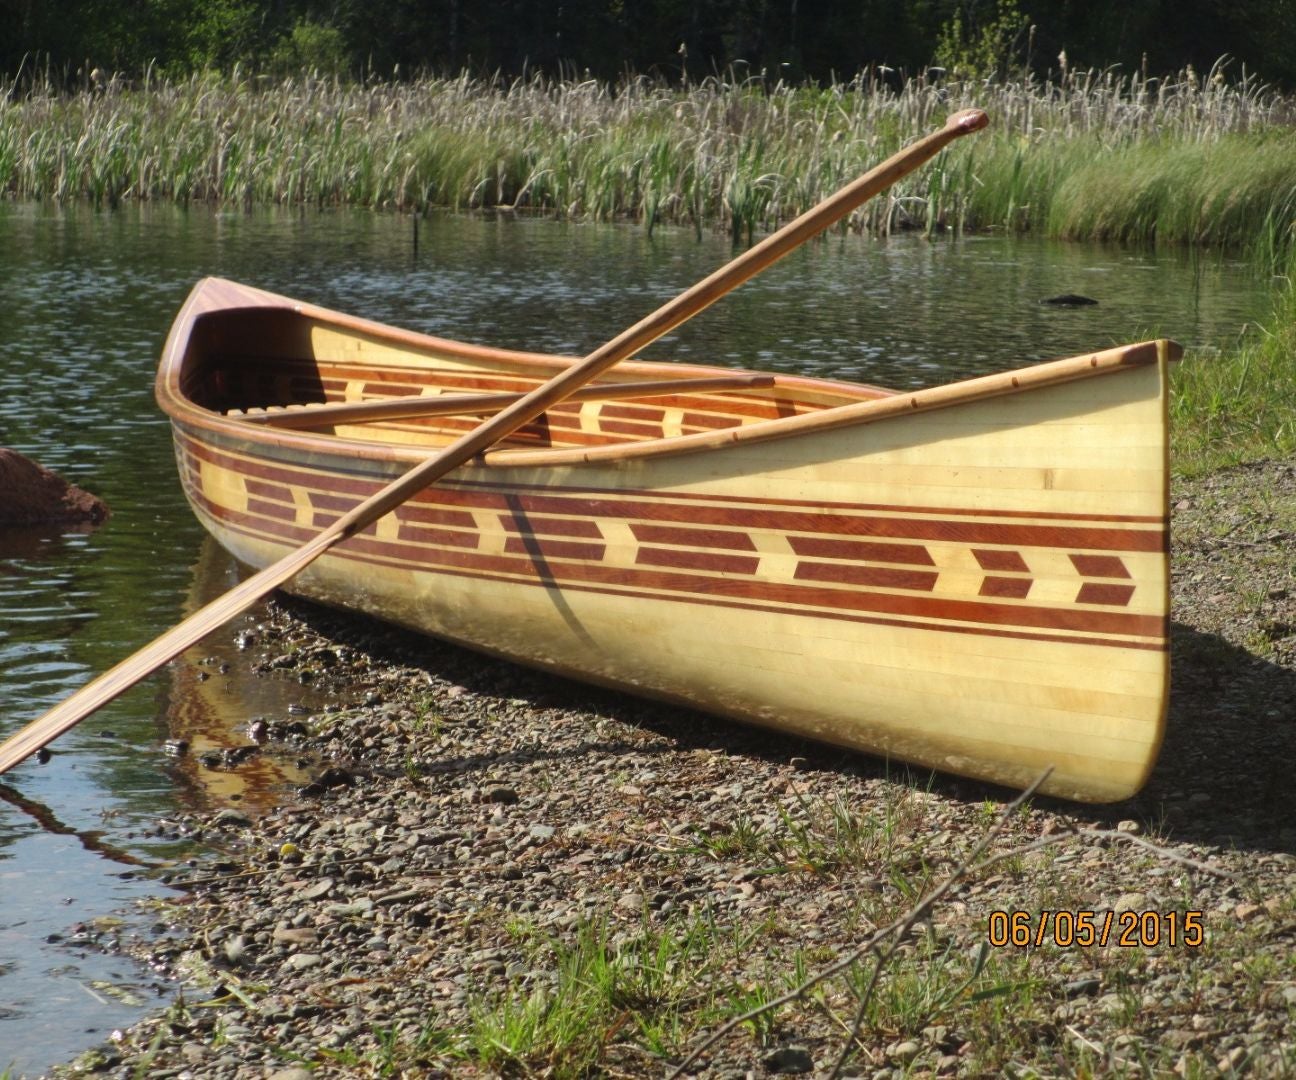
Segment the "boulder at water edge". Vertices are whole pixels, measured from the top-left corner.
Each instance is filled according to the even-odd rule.
[[[109,516],[108,507],[97,497],[70,483],[44,467],[14,451],[0,448],[0,526],[30,526],[46,524],[99,524]]]

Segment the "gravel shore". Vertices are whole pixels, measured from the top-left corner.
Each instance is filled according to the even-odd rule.
[[[200,839],[210,853],[174,870],[175,900],[158,905],[155,936],[107,942],[184,981],[183,998],[68,1067],[111,1077],[554,1076],[663,1077],[700,1048],[683,1072],[713,1080],[785,1074],[821,1076],[1296,1075],[1296,463],[1275,460],[1174,485],[1174,675],[1168,736],[1152,780],[1137,798],[1107,808],[1068,804],[926,773],[563,682],[284,598],[238,631],[263,678],[307,680],[332,692],[326,710],[269,719],[239,737],[248,747],[203,766],[236,771],[249,755],[299,760],[314,779],[266,815],[225,808],[158,828]],[[1105,929],[1107,944],[1080,945],[1086,924]],[[1031,939],[1025,948],[996,941],[1014,931]],[[919,901],[949,880],[935,904]]]

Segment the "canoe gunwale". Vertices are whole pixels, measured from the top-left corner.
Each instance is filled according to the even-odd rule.
[[[873,394],[870,398],[801,414],[706,432],[587,447],[547,449],[505,448],[488,450],[473,462],[490,468],[557,467],[712,451],[741,443],[791,438],[892,419],[1087,378],[1107,375],[1156,362],[1163,351],[1168,361],[1180,358],[1182,347],[1163,338],[908,392],[897,392],[870,385],[773,373],[773,388]],[[262,445],[289,445],[342,456],[415,464],[425,459],[428,451],[415,446],[391,444],[254,423],[212,411],[191,401],[180,388],[189,361],[194,331],[203,317],[237,311],[283,310],[357,334],[378,335],[394,345],[445,352],[460,358],[512,363],[535,368],[546,377],[578,359],[489,348],[399,329],[321,308],[219,278],[205,278],[195,286],[177,316],[164,347],[155,387],[157,400],[171,420]],[[708,365],[686,365],[634,360],[619,365],[612,381],[688,374],[700,378],[767,373]]]

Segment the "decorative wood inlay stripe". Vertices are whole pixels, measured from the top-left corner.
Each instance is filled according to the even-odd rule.
[[[750,535],[744,532],[687,528],[633,523],[630,527],[636,539],[643,543],[684,545],[692,547],[713,548],[744,551],[758,550]]]
[[[473,531],[454,531],[446,529],[431,528],[402,524],[395,538],[407,542],[420,545],[447,546],[475,549],[479,546],[479,534]]]
[[[727,574],[754,575],[761,561],[757,557],[721,554],[716,552],[669,548],[640,547],[635,560],[637,565],[648,565],[684,569],[701,570]]]
[[[272,483],[250,478],[245,481],[245,486],[250,496],[276,500],[289,503],[293,502],[293,493],[290,487],[282,484]]]
[[[1079,573],[1086,577],[1100,577],[1129,579],[1131,575],[1128,569],[1119,557],[1081,554],[1071,553],[1069,557]]]
[[[693,593],[683,598],[689,602],[773,612],[806,613],[818,618],[840,619],[915,629],[1159,651],[1167,649],[1162,618],[1086,611],[1087,620],[1081,625],[1044,626],[1032,629],[1041,618],[1059,614],[1056,610],[1039,612],[1023,626],[950,622],[922,617],[923,613],[882,607],[872,613],[864,609],[867,597],[840,590],[751,585],[751,598],[732,591],[743,579],[714,579],[700,593],[698,577],[643,572],[638,574],[576,563],[566,567],[570,577],[562,586],[582,591],[608,592],[661,599],[663,591]],[[511,580],[538,579],[543,585],[552,583],[539,575],[534,562],[445,551],[419,553],[415,560],[395,546],[353,536],[329,555],[363,563],[371,561],[406,569],[421,568],[435,572],[499,580],[501,574]],[[312,532],[269,521],[258,521],[245,514],[212,503],[198,493],[194,499],[205,513],[236,531],[264,539],[268,537],[283,543],[298,544],[309,538]],[[855,603],[834,608],[834,598],[851,598]],[[985,603],[964,605],[971,613],[988,607]],[[1033,609],[1019,607],[1002,609],[1010,615]],[[799,606],[785,606],[789,598]],[[896,597],[882,594],[886,601]]]
[[[407,501],[394,511],[397,517],[404,522],[471,529],[478,528],[476,518],[470,512],[440,508]]]
[[[877,566],[863,566],[846,563],[822,563],[802,561],[798,565],[794,576],[796,580],[808,580],[835,583],[931,592],[934,588],[939,575],[935,572],[909,571]]]
[[[606,545],[599,543],[587,543],[542,538],[530,535],[508,537],[504,546],[505,553],[531,556],[535,558],[551,558],[575,560],[600,560],[604,557]]]
[[[928,549],[923,545],[865,541],[836,540],[792,535],[788,537],[792,550],[800,555],[856,561],[890,562],[913,565],[934,566],[934,561]]]
[[[1080,604],[1094,604],[1116,606],[1127,606],[1135,590],[1135,586],[1088,582],[1081,586],[1075,601]]]
[[[295,522],[297,517],[296,507],[290,504],[286,505],[260,498],[248,497],[247,508],[249,513],[255,515],[259,514],[285,521]]]
[[[902,568],[932,565],[976,536],[976,542],[1038,548],[1040,559],[1069,560],[1077,570],[1129,568],[1116,556],[1084,554],[1074,548],[1129,552],[1162,552],[1166,535],[1159,519],[1133,519],[1134,527],[1121,527],[1107,519],[1019,512],[844,505],[839,512],[825,511],[822,505],[666,492],[612,492],[454,483],[428,488],[398,510],[403,527],[374,539],[373,528],[338,545],[336,555],[410,570],[465,575],[789,613],[935,629],[1140,648],[1164,648],[1165,618],[1126,611],[1136,586],[1086,581],[1074,601],[1056,595],[1026,603],[1033,579],[992,575],[982,582],[980,597],[940,588],[940,573]],[[249,509],[242,498],[243,480],[289,490],[296,505],[313,508],[316,528],[336,519],[388,479],[383,467],[361,460],[337,463],[337,474],[288,447],[268,448],[285,459],[252,458],[199,443],[177,430],[178,457],[202,466],[201,484],[190,480],[191,496],[210,515],[241,531],[291,544],[310,538],[301,514],[276,517],[259,497]],[[775,539],[789,551],[766,559],[728,552],[770,550]],[[977,552],[1013,556],[1028,570],[1021,552],[967,546],[965,559]],[[611,559],[607,545],[577,541],[615,537]],[[859,565],[864,562],[900,562],[902,567]],[[828,562],[796,557],[813,553]]]
[[[501,514],[498,519],[504,529],[512,534],[566,537],[576,537],[599,540],[604,538],[597,523],[591,519],[579,518],[561,518],[544,516]]]
[[[1031,578],[1015,577],[1005,577],[987,576],[982,583],[979,595],[1005,598],[1022,599],[1026,598],[1034,582]]]
[[[1016,551],[987,549],[973,549],[972,553],[982,569],[989,571],[1026,573],[1030,571],[1022,555]]]

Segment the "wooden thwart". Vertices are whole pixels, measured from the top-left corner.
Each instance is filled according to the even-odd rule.
[[[289,429],[307,429],[334,425],[476,414],[495,411],[517,403],[525,393],[450,394],[432,397],[413,396],[373,401],[325,403],[262,411],[232,412],[226,414],[245,422]],[[698,393],[773,387],[776,380],[770,374],[646,381],[585,387],[567,395],[566,401],[619,400],[685,393]]]

